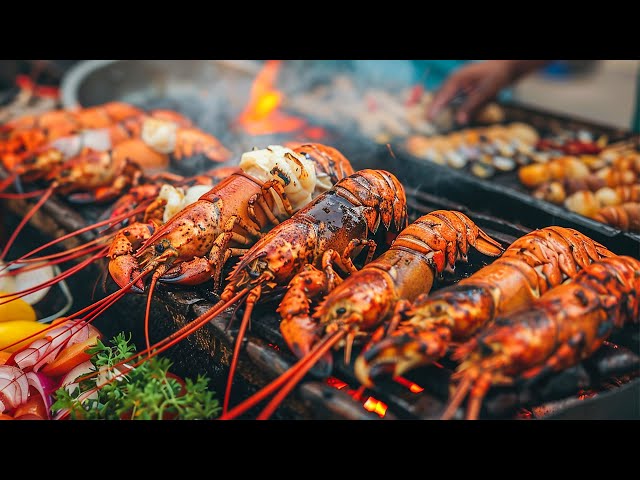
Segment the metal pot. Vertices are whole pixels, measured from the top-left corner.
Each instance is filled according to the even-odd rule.
[[[223,93],[233,102],[244,104],[252,80],[260,69],[260,62],[247,60],[84,60],[76,64],[64,75],[61,85],[61,100],[65,108],[94,106],[105,102],[119,100],[146,107],[161,100],[172,102],[174,107],[180,107],[181,103],[211,97],[206,93],[215,88],[216,95]]]

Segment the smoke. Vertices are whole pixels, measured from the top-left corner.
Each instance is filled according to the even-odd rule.
[[[385,137],[385,131],[404,133],[405,126],[393,119],[392,110],[400,111],[404,106],[402,97],[412,86],[416,78],[411,62],[406,60],[287,60],[282,62],[277,78],[275,87],[285,95],[281,108],[285,113],[303,118],[307,124],[300,131],[265,135],[249,135],[238,122],[238,118],[249,102],[252,85],[264,61],[166,61],[154,66],[156,72],[145,88],[132,89],[121,99],[146,109],[162,108],[175,110],[191,118],[198,127],[215,136],[234,154],[228,164],[238,164],[241,154],[255,148],[261,149],[271,144],[315,141],[333,146],[341,150],[352,162],[355,168],[384,168],[391,171],[397,162],[388,152],[387,143],[397,152],[401,147],[398,139]],[[175,167],[185,174],[195,174],[212,167],[206,159]],[[377,110],[375,120],[369,109]],[[312,131],[313,126],[322,128]]]

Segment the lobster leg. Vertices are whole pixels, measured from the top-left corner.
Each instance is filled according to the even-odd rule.
[[[372,259],[375,253],[377,246],[376,242],[374,240],[360,239],[352,239],[349,243],[344,252],[342,256],[340,265],[344,270],[353,273],[358,270],[354,265],[351,259],[351,254],[354,249],[360,246],[364,245],[368,245],[368,252],[364,264],[369,263]]]
[[[242,245],[249,245],[253,242],[247,237],[233,231],[234,226],[238,224],[249,230],[251,235],[260,237],[262,235],[256,229],[248,225],[244,222],[238,216],[234,215],[229,218],[225,224],[222,231],[214,241],[214,243],[207,257],[198,257],[188,262],[183,262],[163,276],[160,280],[166,283],[177,283],[187,285],[196,285],[204,282],[210,278],[214,278],[214,289],[217,290],[219,286],[220,278],[219,278],[222,267],[231,254],[228,247],[229,242],[232,241]]]
[[[266,196],[270,189],[273,189],[279,197],[287,214],[287,217],[292,217],[294,210],[287,196],[281,183],[276,180],[271,180],[264,183],[262,187],[262,193],[263,197]]]
[[[566,343],[562,344],[553,355],[548,358],[544,364],[527,370],[521,374],[522,378],[529,379],[534,378],[538,381],[555,371],[559,371],[576,363],[574,359],[579,358],[579,351],[585,343],[585,336],[583,332],[578,332]]]
[[[288,199],[283,187],[277,180],[272,180],[263,184],[260,193],[256,193],[249,199],[248,206],[248,215],[257,225],[261,225],[255,212],[256,204],[261,208],[264,213],[273,225],[278,225],[280,222],[274,214],[272,206],[270,207],[265,199],[267,195],[271,195],[270,190],[273,189],[279,197],[286,212],[288,217],[292,216],[294,212],[290,202]]]
[[[278,310],[282,318],[280,329],[287,344],[297,357],[302,358],[309,354],[312,348],[319,341],[322,330],[317,321],[311,318],[311,304],[326,295],[342,282],[342,278],[334,271],[333,264],[337,265],[344,271],[350,273],[357,271],[351,260],[350,255],[354,248],[360,245],[368,245],[370,254],[375,250],[376,242],[354,238],[347,246],[341,256],[333,249],[326,250],[322,258],[322,272],[309,264],[298,274],[292,280]],[[316,373],[328,375],[332,368],[332,356],[328,352],[313,368]],[[351,337],[348,346],[354,341]]]
[[[332,275],[333,270],[329,264],[324,272],[307,263],[300,273],[295,276],[288,285],[288,289],[277,310],[281,317],[280,329],[287,344],[297,357],[301,358],[308,354],[309,349],[305,347],[315,344],[319,337],[320,329],[318,323],[312,319],[310,314],[313,301],[325,296],[330,290],[331,283],[335,284],[337,276]],[[331,273],[327,273],[328,268],[331,268]]]

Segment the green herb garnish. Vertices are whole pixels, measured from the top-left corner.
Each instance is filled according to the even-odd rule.
[[[112,346],[108,346],[98,340],[97,345],[88,351],[92,356],[91,361],[95,367],[94,371],[101,371],[105,374],[98,376],[92,374],[79,378],[79,386],[70,392],[65,388],[61,388],[55,392],[55,401],[51,407],[52,412],[67,408],[71,419],[103,420],[116,419],[153,420],[166,419],[187,420],[212,419],[218,416],[221,409],[214,393],[207,389],[209,378],[199,375],[196,380],[186,379],[182,382],[174,375],[168,372],[172,364],[167,358],[154,357],[129,371],[125,374],[101,387],[96,393],[87,397],[86,393],[95,388],[98,382],[103,382],[114,375],[112,368],[117,364],[127,359],[136,351],[123,332],[111,339]]]

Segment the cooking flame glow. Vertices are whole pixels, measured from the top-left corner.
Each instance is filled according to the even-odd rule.
[[[279,60],[268,60],[257,76],[252,86],[248,103],[238,120],[239,124],[249,133],[253,135],[293,132],[299,130],[305,126],[306,122],[301,118],[285,114],[278,110],[284,97],[282,93],[274,87],[281,63]]]

